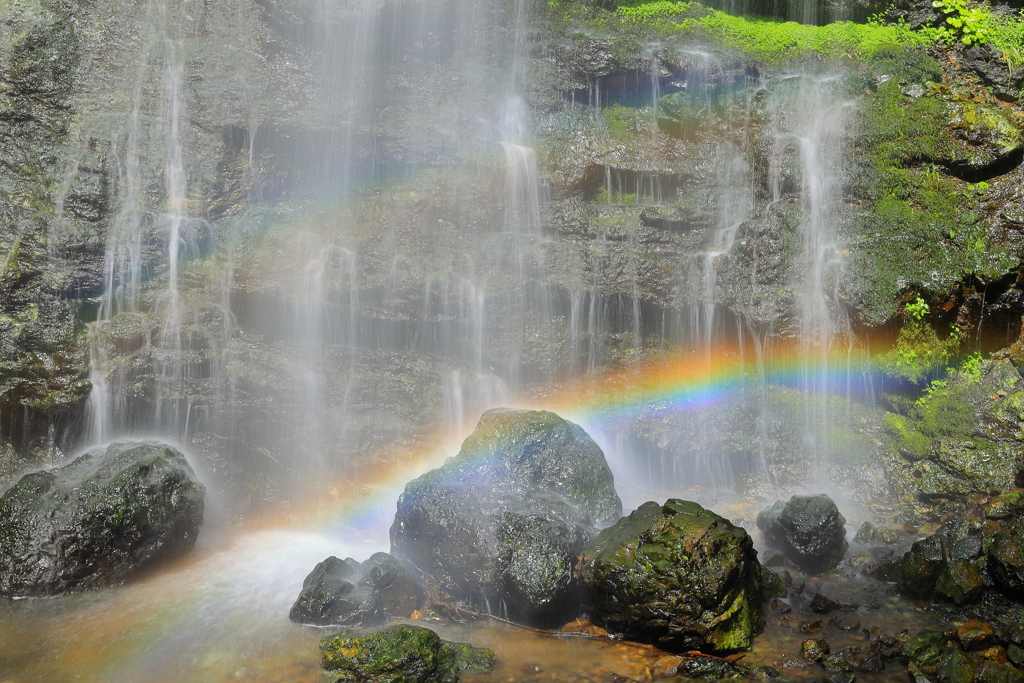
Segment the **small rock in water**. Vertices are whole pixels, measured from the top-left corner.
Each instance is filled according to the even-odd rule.
[[[751,671],[754,677],[754,680],[760,680],[765,681],[775,679],[781,676],[780,672],[772,666],[760,666],[752,669]]]
[[[683,661],[683,657],[673,656],[668,656],[657,659],[651,667],[651,674],[654,679],[672,678],[677,676],[679,666]]]
[[[976,667],[975,660],[967,654],[951,645],[946,645],[936,666],[938,678],[943,683],[971,683],[974,679]]]
[[[762,564],[767,567],[782,567],[785,563],[785,558],[781,553],[775,552],[770,552],[765,555]]]
[[[856,667],[850,660],[843,656],[836,654],[831,655],[825,655],[820,662],[827,670],[841,672],[851,672],[855,671]]]
[[[899,543],[899,534],[895,531],[887,527],[879,527],[876,531],[876,537],[879,542],[885,545],[895,545]]]
[[[819,593],[820,594],[815,594],[809,605],[810,610],[818,614],[827,614],[835,611],[839,609],[839,603]]]
[[[946,645],[946,638],[943,633],[932,630],[922,630],[907,640],[902,647],[902,654],[912,662],[919,667],[928,667],[937,664]]]
[[[866,658],[856,667],[858,671],[869,673],[875,673],[884,671],[886,664],[885,659],[877,655],[873,655]]]
[[[860,621],[854,617],[849,615],[845,615],[838,618],[833,624],[837,629],[845,631],[854,631],[860,629],[861,625]]]
[[[799,628],[800,631],[813,633],[822,631],[826,626],[820,618],[816,618],[811,620],[806,620],[800,623]]]
[[[875,527],[869,522],[865,521],[858,530],[854,538],[855,542],[862,545],[865,545],[869,543],[873,540],[875,533]]]
[[[956,634],[958,639],[965,649],[970,650],[976,650],[986,648],[991,644],[995,636],[993,628],[988,624],[976,619],[970,619],[958,628]]]
[[[791,605],[779,599],[776,598],[769,601],[767,605],[772,611],[778,614],[786,614],[792,611]]]
[[[894,549],[877,546],[869,549],[868,551],[872,558],[876,560],[886,560],[890,558],[894,555]]]
[[[829,643],[823,639],[808,639],[801,642],[801,651],[804,658],[813,662],[818,662],[831,652]]]

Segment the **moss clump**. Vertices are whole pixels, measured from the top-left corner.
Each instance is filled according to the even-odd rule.
[[[925,317],[928,312],[927,304],[919,297],[916,301],[908,305],[905,311],[908,318],[901,330],[894,346],[889,350],[877,356],[876,361],[880,369],[891,377],[905,379],[915,383],[923,382],[927,377],[945,369],[948,362],[958,352],[964,336],[961,330],[954,326],[950,335],[945,339],[940,339],[935,330]]]
[[[375,633],[364,634],[344,632],[320,640],[321,664],[334,681],[352,683],[458,683],[460,670],[488,670],[494,667],[495,657],[492,651],[462,643],[451,643],[443,640],[434,632],[423,627],[400,625]]]
[[[822,27],[751,16],[734,16],[721,11],[708,8],[696,2],[673,2],[669,0],[621,4],[615,12],[590,17],[589,23],[618,32],[649,37],[681,39],[707,43],[731,50],[763,64],[773,64],[813,56],[831,60],[851,57],[868,58],[885,47],[926,45],[930,39],[903,26],[891,26],[837,22]],[[564,16],[573,10],[560,3],[552,6],[555,12]]]
[[[862,274],[859,308],[867,322],[877,324],[891,317],[897,292],[910,287],[927,294],[943,294],[970,273],[997,277],[1015,266],[1015,258],[993,242],[980,216],[988,184],[971,181],[984,176],[984,171],[1020,145],[1020,133],[995,107],[970,101],[972,93],[933,83],[920,84],[920,80],[935,75],[927,64],[899,64],[888,51],[872,70],[876,82],[885,81],[860,106],[861,135],[858,142],[860,166],[853,183],[870,208],[856,218],[859,240],[852,258]],[[913,340],[916,345],[930,341],[922,338]],[[910,332],[929,333],[924,328]],[[884,72],[889,67],[897,76]]]

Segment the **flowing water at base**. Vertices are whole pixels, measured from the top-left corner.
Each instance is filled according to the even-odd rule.
[[[239,528],[209,535],[192,555],[125,586],[50,599],[29,599],[0,602],[0,683],[25,683],[62,681],[154,683],[302,682],[327,681],[318,666],[318,639],[335,631],[293,624],[287,614],[310,568],[329,554],[363,559],[387,546],[387,523],[394,491],[378,491],[346,525],[288,521],[263,528]],[[767,626],[740,663],[748,667],[770,665],[782,672],[784,681],[820,680],[823,670],[800,657],[800,642],[806,638],[827,638],[834,651],[867,652],[869,635],[930,627],[935,619],[922,606],[894,595],[890,587],[873,580],[851,576],[808,579],[803,595],[790,593],[791,614],[766,610]],[[664,653],[651,646],[577,634],[540,633],[487,619],[463,624],[425,619],[414,622],[434,629],[446,639],[492,648],[499,658],[495,671],[464,676],[469,683],[590,682],[633,681],[651,681],[650,668]],[[859,603],[859,611],[845,613],[860,622],[856,629],[810,613],[806,606],[814,592]],[[719,497],[716,509],[749,527],[760,504],[750,500]],[[864,682],[905,680],[905,666],[893,661],[881,674],[857,674]],[[323,527],[342,528],[341,532],[324,532]]]

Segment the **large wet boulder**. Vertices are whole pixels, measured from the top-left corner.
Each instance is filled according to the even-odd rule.
[[[458,683],[460,670],[486,671],[492,669],[495,663],[495,655],[491,650],[474,647],[468,644],[443,641],[434,631],[418,626],[400,625],[375,633],[345,632],[324,638],[320,641],[321,665],[332,681],[350,683]]]
[[[194,547],[203,518],[205,487],[198,480],[183,454],[170,446],[154,442],[118,442],[88,452],[67,465],[26,475],[0,498],[0,594],[12,596],[42,596],[117,584],[159,561],[182,555]]]
[[[986,559],[982,552],[982,541],[978,538],[969,536],[960,538],[947,530],[915,542],[907,553],[896,563],[898,568],[895,577],[904,592],[915,596],[947,601],[962,605],[977,600],[986,589],[986,577],[984,571]]]
[[[778,500],[774,506],[761,512],[757,518],[757,525],[769,546],[779,551],[802,569],[811,573],[819,573],[835,567],[841,560],[848,547],[846,539],[845,519],[840,513],[834,501],[827,495],[820,494],[807,496],[801,495],[793,496],[786,504]]]
[[[302,591],[290,610],[289,617],[294,622],[323,626],[359,624],[365,626],[377,624],[391,618],[406,618],[423,604],[424,592],[416,571],[410,564],[387,553],[380,552],[361,563],[349,558],[344,560],[331,556],[317,565],[304,581]]]
[[[753,637],[763,626],[764,583],[770,571],[761,567],[747,531],[695,503],[672,498],[663,505],[649,502],[601,533],[580,561],[585,604],[594,619],[615,633],[671,651],[701,650],[730,651],[749,647]]]
[[[581,428],[550,412],[497,409],[486,412],[456,457],[408,484],[400,499],[391,532],[392,553],[403,556],[438,581],[440,588],[456,599],[482,609],[505,610],[514,619],[534,623],[554,623],[575,614],[573,569],[578,557],[600,530],[621,516],[621,503],[614,489],[612,474],[600,448]]]

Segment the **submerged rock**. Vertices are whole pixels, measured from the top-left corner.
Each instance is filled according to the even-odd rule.
[[[362,634],[354,632],[345,632],[324,638],[320,641],[321,665],[328,673],[332,681],[350,683],[458,683],[460,670],[488,671],[494,667],[495,655],[491,650],[442,640],[434,631],[418,626],[400,625],[375,633]]]
[[[172,447],[154,442],[119,442],[86,453],[65,466],[26,475],[0,498],[0,593],[11,596],[55,595],[74,590],[107,586],[119,583],[158,561],[182,555],[193,548],[203,519],[205,487],[200,483],[183,455]]]
[[[811,573],[819,573],[832,568],[840,562],[848,547],[845,537],[845,520],[832,499],[825,494],[808,496],[793,496],[787,504],[777,500],[774,506],[761,512],[757,518],[757,525],[769,545],[779,550],[802,569]]]
[[[359,624],[366,626],[379,623],[389,618],[406,618],[423,604],[423,590],[415,569],[406,562],[382,552],[375,554],[361,564],[349,558],[343,560],[332,556],[317,565],[304,581],[302,591],[290,611],[289,618],[294,622],[317,625]]]
[[[672,651],[699,649],[726,651],[749,647],[753,636],[763,627],[764,572],[747,532],[694,502],[671,499],[662,506],[650,501],[600,534],[581,560],[581,574],[585,590],[585,603],[594,618],[616,633]]]
[[[498,409],[485,412],[475,432],[465,441],[459,454],[440,467],[409,483],[399,500],[396,518],[390,532],[393,552],[406,557],[436,579],[444,591],[477,607],[505,605],[513,618],[533,623],[558,623],[573,615],[574,584],[572,567],[599,529],[619,519],[622,505],[614,489],[612,474],[598,445],[579,427],[549,412]]]

